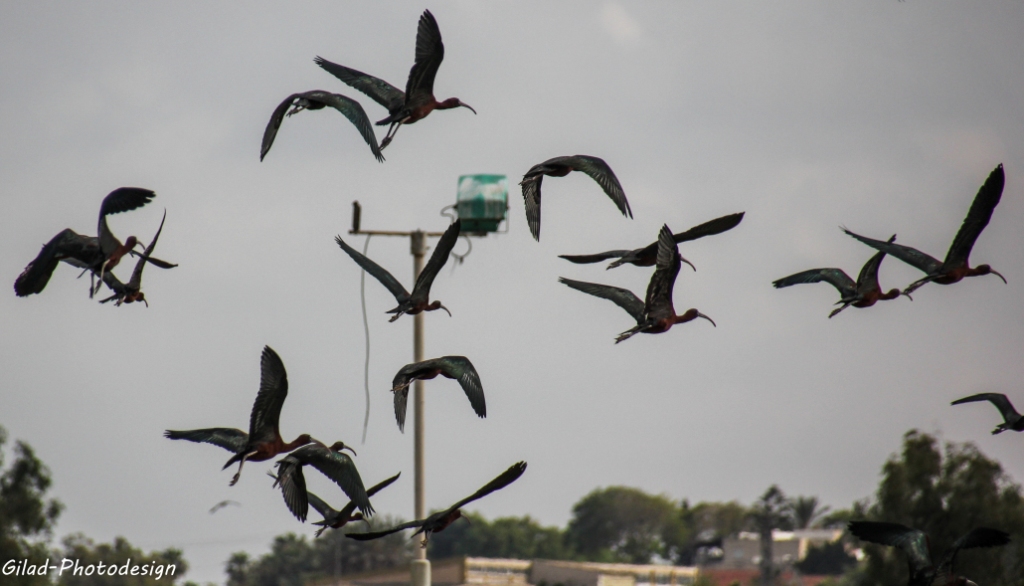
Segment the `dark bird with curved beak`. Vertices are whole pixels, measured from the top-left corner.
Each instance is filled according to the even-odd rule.
[[[855,283],[843,270],[836,268],[826,268],[812,269],[791,275],[773,282],[774,288],[783,288],[798,284],[826,282],[836,288],[842,297],[836,304],[841,306],[833,310],[827,317],[831,318],[850,306],[861,308],[873,306],[877,301],[894,299],[902,295],[898,288],[883,293],[878,281],[878,271],[886,253],[878,252],[869,259],[862,268]],[[887,242],[892,243],[897,236],[893,235]]]
[[[555,157],[533,166],[526,173],[520,183],[524,200],[527,219],[533,237],[539,242],[541,214],[541,185],[544,176],[563,177],[574,171],[584,172],[600,185],[606,194],[616,205],[624,217],[633,218],[632,213],[622,187],[611,168],[602,158],[586,155]]]
[[[394,406],[396,418],[400,431],[404,432],[409,386],[415,380],[429,380],[441,375],[447,378],[457,380],[468,398],[475,413],[481,418],[486,417],[486,403],[479,375],[469,359],[463,356],[446,356],[403,366],[393,379]]]
[[[844,228],[845,233],[875,249],[886,253],[924,272],[926,276],[910,284],[903,292],[908,295],[920,287],[930,282],[946,285],[958,282],[966,277],[994,274],[999,277],[1006,283],[1006,278],[987,264],[969,267],[969,255],[977,239],[988,224],[993,212],[1001,197],[1005,181],[1003,166],[999,164],[991,173],[977,194],[968,212],[948,251],[943,262],[916,249],[892,243],[875,240],[858,235]]]
[[[370,121],[362,107],[357,101],[340,94],[334,94],[320,90],[314,90],[307,92],[292,94],[279,104],[273,113],[267,125],[262,141],[260,158],[261,162],[271,148],[281,124],[286,116],[291,116],[304,110],[318,110],[329,106],[340,112],[352,122],[371,149],[372,153],[379,162],[384,161]]]
[[[954,561],[959,551],[965,549],[994,547],[1005,545],[1010,542],[1009,534],[999,530],[981,527],[972,530],[958,539],[943,555],[938,565],[934,563],[928,536],[923,532],[897,523],[860,521],[851,521],[848,526],[849,532],[863,541],[894,547],[904,552],[908,557],[909,574],[907,586],[978,586],[973,582],[954,573]]]
[[[473,494],[459,501],[447,509],[432,514],[427,519],[410,521],[382,531],[363,533],[346,533],[346,537],[362,541],[380,538],[408,528],[416,528],[413,536],[423,533],[424,537],[420,544],[426,547],[430,534],[442,531],[458,519],[463,517],[461,507],[507,486],[518,479],[523,473],[528,465],[522,461],[513,465]]]
[[[459,237],[461,226],[461,220],[455,220],[442,235],[431,257],[418,276],[413,290],[411,294],[399,283],[391,273],[344,242],[340,235],[335,238],[336,242],[356,263],[384,285],[395,297],[400,305],[386,312],[396,314],[388,321],[393,322],[404,314],[416,314],[421,312],[443,309],[451,316],[450,311],[437,300],[429,302],[430,288],[439,271],[447,262],[450,253]]]
[[[350,450],[354,456],[355,450],[340,441],[336,442],[329,447],[317,441],[296,450],[276,463],[278,472],[274,486],[280,486],[285,502],[289,509],[300,521],[305,522],[308,512],[308,493],[302,469],[304,465],[311,465],[337,484],[351,500],[354,508],[358,508],[362,517],[370,517],[373,513],[364,485],[353,461],[343,450]]]
[[[147,246],[137,262],[129,282],[120,290],[115,290],[115,294],[107,298],[101,300],[100,303],[106,303],[112,300],[116,300],[115,306],[119,306],[123,303],[131,303],[141,301],[148,307],[148,301],[146,301],[144,293],[141,290],[141,283],[142,273],[155,247],[162,230],[166,216],[166,210],[165,211],[161,223],[149,246]]]
[[[388,146],[401,125],[414,123],[424,118],[433,111],[461,107],[469,108],[476,115],[475,109],[454,97],[438,102],[434,96],[433,85],[439,67],[444,57],[444,47],[436,20],[429,10],[425,10],[419,20],[416,41],[414,65],[409,72],[405,93],[387,82],[359,71],[316,57],[315,63],[345,83],[369,96],[389,111],[389,116],[377,122],[376,125],[391,125],[380,146],[382,150]]]
[[[672,234],[667,226],[663,226],[659,235],[659,248],[657,260],[657,267],[649,283],[646,295],[646,301],[642,302],[630,291],[616,287],[561,278],[558,280],[570,287],[595,296],[610,300],[624,309],[637,321],[637,325],[616,337],[616,343],[623,341],[638,333],[658,334],[668,331],[673,325],[690,321],[699,317],[707,320],[716,326],[715,322],[709,317],[692,308],[680,315],[675,313],[672,297],[674,284],[681,265],[678,249],[672,238]]]
[[[260,389],[252,408],[248,434],[236,428],[212,428],[180,431],[166,430],[164,436],[171,439],[213,444],[233,452],[234,456],[221,468],[225,469],[239,461],[239,468],[230,482],[231,487],[237,483],[245,461],[265,461],[315,441],[309,434],[303,434],[290,443],[284,443],[279,431],[280,412],[288,392],[287,375],[281,358],[269,346],[265,346],[261,358],[261,374]]]

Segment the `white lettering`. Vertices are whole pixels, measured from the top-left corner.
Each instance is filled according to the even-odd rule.
[[[16,561],[12,559],[5,563],[2,569],[3,575],[7,576],[16,571]]]

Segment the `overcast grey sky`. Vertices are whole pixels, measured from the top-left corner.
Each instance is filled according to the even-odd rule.
[[[547,524],[565,524],[573,503],[595,487],[622,484],[677,498],[751,501],[773,483],[840,508],[873,493],[882,464],[911,427],[977,445],[1024,481],[1019,435],[989,436],[999,417],[987,404],[950,408],[950,400],[981,391],[1006,392],[1024,408],[1024,312],[1021,308],[1024,147],[1024,12],[1019,2],[856,2],[433,2],[447,51],[434,88],[439,99],[455,95],[475,108],[439,112],[401,131],[379,165],[348,121],[334,111],[307,112],[286,120],[265,162],[258,157],[261,136],[273,108],[290,93],[321,88],[357,98],[375,121],[384,109],[313,65],[317,54],[405,87],[422,3],[92,3],[0,3],[0,271],[10,285],[43,243],[65,227],[92,235],[101,199],[119,185],[147,187],[159,195],[147,208],[110,218],[114,233],[149,240],[167,209],[158,256],[181,264],[174,270],[147,269],[143,286],[151,307],[98,305],[72,267],[60,266],[43,294],[22,299],[2,294],[0,425],[32,445],[54,473],[53,494],[67,504],[57,534],[79,531],[102,541],[121,534],[144,548],[183,546],[195,580],[223,582],[223,563],[231,551],[265,552],[274,534],[313,531],[293,520],[259,464],[247,466],[239,485],[229,489],[225,450],[163,439],[164,428],[245,427],[258,386],[260,350],[267,343],[282,355],[291,385],[280,426],[287,441],[301,434],[356,444],[360,473],[369,484],[402,470],[400,481],[373,499],[377,512],[412,516],[412,434],[397,431],[387,389],[396,370],[411,360],[411,317],[386,322],[394,300],[377,282],[367,281],[373,403],[367,444],[358,445],[363,415],[363,340],[358,268],[332,241],[350,226],[351,200],[362,201],[364,228],[443,230],[460,173],[505,173],[513,186],[530,166],[556,155],[587,154],[605,158],[622,182],[636,219],[624,219],[595,183],[581,174],[545,180],[542,242],[530,238],[518,188],[510,194],[510,233],[476,240],[465,264],[441,271],[432,291],[454,314],[427,314],[427,355],[466,354],[477,365],[486,391],[489,418],[477,419],[453,380],[428,382],[428,507],[448,506],[521,458],[530,468],[517,484],[473,505],[487,517],[528,514]],[[854,275],[873,251],[840,233],[839,224],[871,237],[890,236],[942,258],[981,183],[999,162],[1007,169],[1004,197],[971,255],[974,264],[989,263],[1009,278],[979,277],[826,319],[838,294],[824,283],[774,291],[770,281],[807,268],[837,266]],[[680,247],[699,271],[682,270],[674,290],[677,310],[696,307],[713,318],[614,345],[614,336],[633,324],[621,309],[558,284],[559,276],[626,287],[643,296],[650,270],[572,265],[556,257],[649,244],[664,222],[675,231],[739,210],[748,214],[737,230]],[[369,255],[411,286],[408,241],[381,238],[370,241]],[[921,273],[890,258],[879,273],[883,288],[904,287]],[[310,486],[336,506],[345,499],[327,480],[311,475]],[[227,497],[242,503],[211,516],[206,510]],[[116,269],[127,280],[132,261]]]

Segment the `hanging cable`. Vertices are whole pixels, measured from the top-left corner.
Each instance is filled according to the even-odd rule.
[[[368,382],[368,372],[370,357],[370,341],[365,296],[365,279],[366,271],[362,269],[360,285],[361,289],[360,293],[365,336],[365,353],[364,376],[364,384],[366,403],[364,422],[364,427],[362,435],[362,444],[365,444],[368,426],[370,411],[370,394]],[[366,256],[371,235],[367,234],[363,250],[363,255]]]

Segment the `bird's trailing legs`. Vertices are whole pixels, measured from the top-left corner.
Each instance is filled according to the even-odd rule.
[[[402,121],[398,121],[392,123],[385,137],[380,145],[380,150],[384,150],[390,143],[393,139],[396,134],[398,129],[403,123]]]

